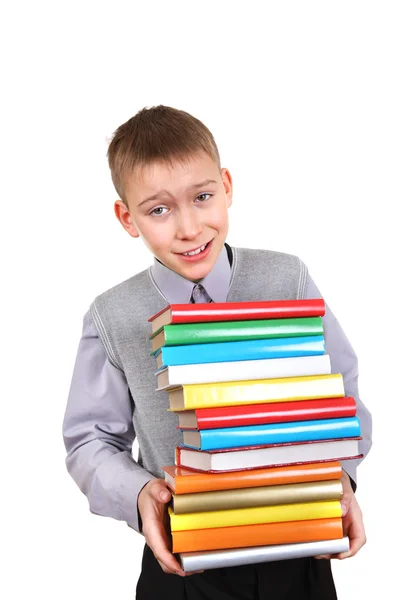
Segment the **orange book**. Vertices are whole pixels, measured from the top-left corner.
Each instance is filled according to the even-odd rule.
[[[342,518],[330,518],[305,521],[297,521],[238,526],[185,531],[176,531],[172,533],[172,552],[176,553],[236,548],[255,546],[309,542],[324,540],[338,539],[343,537]]]
[[[200,472],[174,465],[163,467],[166,483],[177,495],[182,494],[211,491],[278,485],[340,479],[342,475],[341,463],[336,462],[329,462],[291,465],[286,467],[275,467],[259,469],[251,469],[233,472],[210,473]]]

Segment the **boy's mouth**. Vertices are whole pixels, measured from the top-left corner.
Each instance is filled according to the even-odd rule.
[[[185,253],[181,253],[178,255],[186,261],[193,262],[201,259],[205,257],[209,252],[211,247],[212,241],[211,239],[211,241],[191,251]]]

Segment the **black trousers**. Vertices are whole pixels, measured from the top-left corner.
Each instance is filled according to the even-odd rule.
[[[136,592],[136,600],[157,600],[162,598],[174,600],[337,600],[331,569],[330,560],[307,558],[208,570],[200,574],[183,577],[164,573],[149,547],[145,544],[142,563],[142,571],[138,581]]]

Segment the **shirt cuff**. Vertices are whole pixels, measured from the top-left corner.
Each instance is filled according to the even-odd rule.
[[[120,511],[128,525],[130,527],[139,533],[142,533],[142,524],[138,507],[138,498],[139,494],[145,485],[150,481],[155,478],[153,475],[144,469],[137,469],[132,477],[124,477],[120,484],[118,492],[118,502]]]

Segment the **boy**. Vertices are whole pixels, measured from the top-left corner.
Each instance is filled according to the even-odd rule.
[[[164,481],[162,466],[174,463],[174,449],[181,441],[173,413],[168,412],[168,393],[155,392],[154,358],[150,357],[148,318],[170,303],[242,301],[314,297],[321,297],[304,264],[297,257],[277,252],[232,248],[225,242],[228,231],[228,210],[232,202],[232,180],[228,169],[221,169],[218,151],[212,135],[202,123],[185,112],[162,106],[142,110],[116,131],[107,151],[112,178],[120,199],[115,202],[115,213],[125,230],[134,238],[141,237],[155,258],[153,266],[98,296],[85,316],[83,334],[78,351],[63,427],[69,472],[88,499],[91,512],[121,520],[145,536],[146,542],[137,592],[138,600],[164,598],[196,600],[206,598],[223,600],[268,598],[273,599],[336,598],[329,560],[302,559],[185,574],[170,550],[166,509],[171,496]],[[357,359],[335,318],[327,306],[324,321],[326,352],[331,355],[332,373],[341,372],[344,377],[346,393],[356,398],[363,436],[359,451],[366,455],[370,448],[371,416],[358,397],[357,380]],[[345,461],[343,483],[345,492],[343,502],[345,532],[351,539],[351,550],[338,558],[353,556],[365,542],[361,512],[354,494],[357,461]],[[139,443],[139,461],[133,461],[131,450],[136,435]]]

